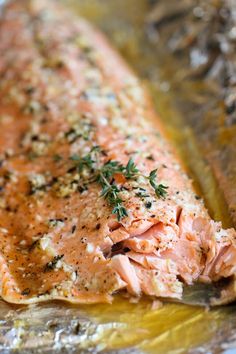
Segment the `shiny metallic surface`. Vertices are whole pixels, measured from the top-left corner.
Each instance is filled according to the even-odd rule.
[[[232,305],[209,310],[209,307],[192,306],[177,304],[165,304],[161,307],[152,300],[144,299],[136,304],[122,297],[117,297],[113,305],[72,306],[59,302],[54,302],[28,306],[16,306],[0,301],[0,353],[81,353],[140,354],[146,352],[158,354],[188,353],[192,354],[209,353],[232,353],[236,351],[236,307]],[[223,219],[227,226],[232,222],[225,211],[225,197],[218,189],[214,174],[195,144],[202,132],[200,127],[199,137],[195,128],[194,111],[192,104],[185,104],[184,114],[189,116],[188,125],[184,121],[182,109],[178,109],[180,103],[173,107],[178,89],[181,71],[176,68],[162,41],[162,34],[148,26],[154,22],[153,6],[157,6],[155,1],[139,0],[64,0],[63,2],[74,12],[86,17],[107,33],[112,42],[151,89],[157,109],[166,126],[167,131],[175,144],[180,154],[186,161],[189,172],[198,182],[197,186],[204,196],[215,218]],[[177,17],[175,9],[171,8],[167,20],[163,20],[165,12],[164,1],[160,0],[156,3],[162,6],[162,13],[158,11],[159,23],[168,27],[170,21],[182,21],[182,11],[186,17],[192,6],[192,0],[178,2]],[[186,304],[193,303],[203,305],[209,302],[209,289],[191,288],[186,290],[184,299]],[[181,89],[180,97],[182,101],[190,96],[202,104],[202,96],[196,93],[194,84],[187,80]],[[192,54],[192,66],[205,65],[205,55]],[[202,13],[200,7],[194,11],[199,17]],[[198,85],[205,88],[205,82]],[[205,97],[213,97],[210,92]]]

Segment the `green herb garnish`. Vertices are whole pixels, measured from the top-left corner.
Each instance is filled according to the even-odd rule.
[[[83,157],[82,158],[77,155],[72,155],[70,158],[71,160],[76,162],[76,166],[79,173],[81,173],[84,169],[85,167],[89,169],[92,169],[94,161],[91,156],[91,154],[88,154]]]
[[[113,176],[115,172],[113,172],[119,169],[118,165],[116,170],[113,165],[112,170],[107,170],[107,166],[106,165],[105,174],[105,176],[102,170],[104,169],[102,168],[99,172],[97,178],[97,182],[101,185],[102,189],[101,196],[105,198],[108,201],[109,205],[113,207],[112,213],[117,215],[117,217],[118,221],[119,221],[126,216],[128,216],[128,214],[126,210],[122,204],[122,200],[118,195],[120,191],[117,185],[115,185],[113,181],[111,182],[109,181]]]
[[[168,187],[162,184],[158,184],[156,183],[157,173],[157,169],[151,171],[148,178],[149,180],[150,185],[152,186],[155,191],[156,196],[159,198],[165,198],[167,194],[167,191]]]
[[[130,179],[136,177],[139,173],[139,171],[132,158],[130,158],[127,164],[124,172],[125,172],[124,174],[127,179]]]
[[[119,196],[120,190],[114,179],[115,174],[122,174],[127,179],[131,179],[135,180],[139,177],[143,177],[147,179],[154,190],[157,197],[160,198],[165,198],[167,193],[166,189],[169,187],[156,183],[157,174],[157,170],[153,170],[148,176],[142,175],[132,159],[132,157],[125,166],[114,160],[110,160],[106,162],[101,166],[99,164],[99,160],[96,155],[101,152],[100,146],[94,146],[86,156],[82,157],[73,154],[70,158],[74,163],[77,170],[80,174],[86,169],[89,173],[89,177],[84,182],[87,184],[95,182],[99,184],[102,188],[101,195],[108,203],[113,208],[111,213],[116,214],[118,221],[119,221],[129,214],[123,205],[123,201]],[[136,196],[143,197],[141,198],[150,196],[139,192]]]

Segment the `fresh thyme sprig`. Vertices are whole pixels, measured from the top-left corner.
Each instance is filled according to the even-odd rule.
[[[92,167],[95,161],[92,158],[90,154],[88,154],[83,157],[79,157],[78,155],[72,155],[70,159],[75,162],[76,162],[76,166],[79,173],[81,173],[84,169],[85,168],[92,169]]]
[[[148,178],[150,184],[153,188],[155,191],[156,196],[159,198],[165,198],[167,194],[167,192],[168,186],[166,186],[162,184],[158,184],[156,183],[157,175],[157,169],[153,170],[152,170],[149,175]]]
[[[102,188],[101,196],[102,196],[107,200],[109,205],[113,207],[112,214],[116,214],[118,221],[119,221],[126,216],[129,216],[125,208],[122,204],[123,202],[119,195],[120,190],[114,181],[114,175],[118,173],[124,173],[124,167],[119,162],[110,160],[104,164],[101,168],[97,170],[97,175],[96,180]]]
[[[127,179],[130,179],[136,177],[139,173],[139,171],[132,158],[130,158],[125,168],[124,174]]]
[[[118,187],[114,182],[114,175],[118,173],[123,173],[125,168],[119,162],[110,160],[100,167],[96,165],[96,161],[93,155],[101,150],[101,149],[97,146],[92,148],[88,154],[83,157],[77,155],[73,155],[70,159],[75,163],[78,173],[82,173],[86,168],[90,173],[89,183],[96,182],[100,185],[102,189],[101,196],[107,200],[109,205],[113,207],[112,213],[117,215],[118,221],[128,215],[126,210],[122,204],[122,200],[119,196],[120,191]]]
[[[126,216],[128,216],[127,210],[125,208],[122,204],[122,200],[119,196],[118,194],[120,191],[116,184],[112,184],[106,180],[102,174],[103,173],[100,173],[98,179],[102,188],[101,196],[105,198],[108,201],[109,205],[113,207],[112,213],[117,215],[117,217],[118,221],[119,221]]]
[[[156,196],[159,198],[165,198],[167,193],[167,189],[168,187],[162,184],[156,184],[157,174],[157,169],[150,172],[149,176],[146,176],[141,173],[135,164],[132,157],[125,166],[118,162],[114,160],[110,160],[101,166],[99,166],[99,159],[96,159],[96,155],[101,151],[99,146],[94,146],[86,156],[82,157],[77,155],[73,155],[70,159],[74,162],[77,169],[80,175],[86,168],[90,174],[89,180],[85,181],[86,184],[96,182],[100,185],[102,189],[101,194],[102,197],[107,200],[108,204],[113,208],[111,213],[116,214],[118,221],[128,215],[127,211],[123,205],[123,201],[119,196],[120,190],[115,181],[115,174],[121,174],[127,179],[131,179],[135,180],[139,177],[143,177],[147,179],[152,187],[155,191]]]
[[[96,153],[100,151],[100,147],[96,145],[91,148],[90,152],[83,157],[79,157],[81,156],[75,154],[70,157],[70,160],[74,161],[76,164],[77,169],[80,174],[85,168],[92,170],[94,166],[95,160],[94,152],[95,153]]]
[[[119,162],[111,160],[110,160],[104,164],[99,171],[102,175],[103,176],[107,179],[109,179],[115,175],[115,174],[119,173],[123,173],[124,171],[124,166],[122,166]]]
[[[158,184],[156,183],[157,175],[157,169],[151,171],[149,175],[149,176],[142,175],[136,166],[132,158],[128,161],[124,172],[124,176],[128,179],[135,178],[140,177],[138,176],[144,177],[147,179],[154,190],[157,197],[160,198],[165,198],[167,194],[167,192],[168,186],[166,186],[162,184]]]

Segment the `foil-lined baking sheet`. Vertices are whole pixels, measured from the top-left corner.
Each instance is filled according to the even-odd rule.
[[[141,353],[147,352],[160,354],[165,353],[228,353],[234,347],[236,339],[236,311],[234,307],[220,308],[212,310],[184,305],[166,304],[160,308],[156,308],[155,302],[145,299],[138,303],[131,303],[126,299],[118,297],[112,305],[75,306],[57,302],[19,307],[1,302],[0,331],[0,353],[49,353],[53,352],[68,353]]]
[[[210,309],[206,307],[169,303],[162,304],[152,299],[143,299],[138,303],[122,296],[116,296],[112,305],[99,305],[79,306],[71,305],[61,302],[42,303],[37,305],[23,306],[10,305],[0,300],[0,353],[50,353],[54,352],[63,353],[152,353],[158,354],[207,353],[220,353],[231,354],[236,353],[236,306],[232,305]],[[230,225],[230,219],[225,211],[225,202],[218,189],[213,175],[210,168],[197,149],[195,142],[196,137],[190,125],[186,125],[180,111],[172,103],[176,100],[171,89],[172,78],[168,76],[169,71],[168,66],[173,64],[157,44],[156,39],[156,33],[153,34],[154,41],[150,41],[149,21],[154,1],[139,0],[61,0],[71,11],[87,18],[107,33],[113,43],[146,83],[152,93],[158,111],[174,144],[185,161],[189,172],[197,180],[196,186],[203,194],[213,216],[223,220],[226,225]],[[192,116],[192,105],[186,105],[185,112]],[[184,99],[184,89],[182,93]]]

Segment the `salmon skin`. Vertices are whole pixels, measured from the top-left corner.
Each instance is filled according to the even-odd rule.
[[[135,76],[98,31],[84,20],[75,18],[55,3],[33,1],[11,1],[3,10],[0,25],[0,245],[0,263],[1,297],[9,302],[26,304],[54,299],[60,299],[76,303],[111,302],[113,293],[121,290],[138,297],[144,294],[155,297],[181,299],[184,284],[190,285],[197,281],[208,283],[233,276],[236,269],[236,234],[234,229],[223,230],[220,223],[211,220],[200,198],[196,195],[191,182],[166,139],[145,90]]]

